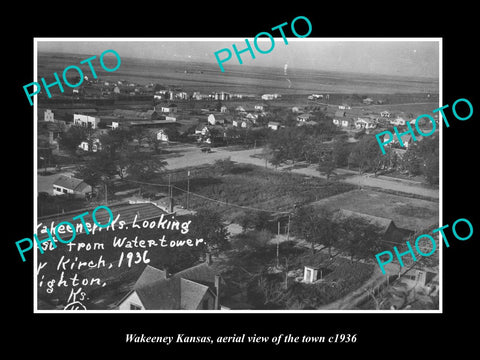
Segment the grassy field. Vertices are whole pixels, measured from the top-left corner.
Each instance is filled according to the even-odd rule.
[[[439,222],[439,204],[435,202],[390,194],[369,190],[362,189],[346,192],[338,195],[323,199],[314,204],[318,206],[324,206],[330,209],[338,209],[340,208],[363,213],[375,216],[392,219],[398,227],[416,231],[417,230],[422,230]]]
[[[312,178],[293,173],[282,172],[251,165],[235,165],[232,170],[224,174],[213,166],[205,166],[193,172],[190,181],[190,191],[195,194],[190,195],[190,208],[196,209],[205,207],[217,209],[222,212],[225,220],[229,222],[234,222],[244,213],[251,210],[237,207],[227,204],[233,204],[267,210],[274,212],[279,211],[292,211],[294,204],[302,204],[311,202],[354,189],[351,185],[340,183],[332,183],[320,178]],[[176,203],[186,204],[186,193],[178,190],[174,192]],[[186,179],[177,179],[174,184],[181,189],[187,189]],[[214,199],[224,203],[215,202],[205,199],[204,197]]]

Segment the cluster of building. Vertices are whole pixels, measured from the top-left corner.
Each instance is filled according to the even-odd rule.
[[[218,100],[222,101],[235,100],[252,100],[256,99],[267,100],[273,100],[281,98],[281,95],[277,93],[271,94],[264,94],[260,96],[255,94],[241,93],[230,93],[223,91],[207,93],[202,93],[198,91],[194,91],[190,93],[180,89],[159,89],[155,84],[151,83],[143,85],[127,80],[114,80],[102,81],[98,79],[89,80],[88,77],[85,77],[84,85],[72,90],[72,95],[77,98],[105,98],[119,96],[152,96],[154,101],[160,101],[165,100],[169,101],[194,100]]]
[[[415,125],[416,118],[412,118],[404,113],[402,112],[398,113],[394,113],[387,110],[380,110],[377,112],[371,112],[367,113],[360,109],[353,109],[347,104],[338,105],[338,110],[334,113],[333,122],[335,125],[344,129],[365,129],[367,130],[376,129],[377,127],[406,126],[409,122],[411,126]],[[438,114],[434,114],[435,121],[438,125]]]

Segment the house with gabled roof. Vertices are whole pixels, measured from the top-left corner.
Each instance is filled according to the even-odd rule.
[[[299,122],[303,122],[310,121],[312,117],[315,117],[311,114],[309,113],[305,113],[297,116],[296,120]]]
[[[84,197],[88,193],[92,191],[91,186],[86,183],[81,179],[70,177],[64,175],[60,175],[53,183],[53,195],[58,195],[71,194]]]
[[[362,213],[345,209],[339,209],[333,216],[333,220],[339,224],[347,219],[358,219],[362,220],[370,225],[373,225],[377,230],[379,235],[381,235],[382,239],[387,241],[398,242],[413,234],[413,231],[397,227],[392,219],[385,218],[364,213]]]
[[[129,292],[118,302],[117,309],[122,310],[219,310],[220,306],[219,302],[220,286],[225,283],[212,266],[210,255],[208,253],[206,261],[171,275],[166,271],[147,265],[142,273],[135,283],[131,291]]]
[[[373,129],[377,127],[377,123],[373,118],[369,117],[358,117],[356,121],[355,122],[355,127],[358,129]]]
[[[343,110],[337,110],[334,115],[333,120],[334,125],[338,126],[342,126],[342,122],[345,118],[346,116],[346,112]]]
[[[278,130],[281,126],[282,125],[278,122],[270,121],[269,123],[268,121],[267,127],[270,129],[274,130]]]

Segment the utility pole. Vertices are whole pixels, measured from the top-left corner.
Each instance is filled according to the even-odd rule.
[[[189,198],[190,194],[189,196],[190,180],[190,171],[188,171],[187,176],[187,194],[186,205],[186,209],[189,209]]]
[[[289,241],[290,224],[291,217],[290,213],[288,216],[287,232],[287,241]]]
[[[169,193],[170,203],[171,201],[172,194],[171,181],[171,174],[169,174],[168,179],[168,183]]]
[[[280,232],[280,223],[281,222],[277,221],[278,229],[277,241],[276,254],[276,267],[279,268],[279,252],[280,236],[279,238]]]
[[[108,205],[108,197],[107,186],[106,182],[104,182],[105,192],[105,204]]]
[[[286,262],[285,269],[285,289],[288,289],[288,258],[286,258],[285,261]]]

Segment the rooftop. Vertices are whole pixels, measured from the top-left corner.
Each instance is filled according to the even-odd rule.
[[[149,310],[156,310],[160,309],[164,310],[183,309],[197,309],[206,293],[210,290],[214,293],[214,283],[216,273],[208,263],[204,262],[187,269],[181,271],[169,277],[166,276],[166,271],[147,265],[135,284],[131,292],[135,291],[139,297],[144,307]]]
[[[77,191],[81,191],[88,187],[89,185],[87,184],[81,179],[70,177],[61,174],[53,184],[54,185],[60,186],[70,190]]]
[[[166,214],[163,210],[154,204],[150,203],[135,203],[137,204],[121,203],[123,204],[107,205],[112,212],[115,219],[119,214],[121,215],[120,219],[127,225],[131,224],[137,215],[137,221],[159,218],[162,214]],[[80,219],[76,220],[72,220],[72,218],[88,210],[89,214],[85,217],[85,221],[93,224],[92,211],[96,208],[92,207],[93,208],[76,209],[78,210],[38,218],[38,222],[46,223],[49,224],[50,222],[59,223],[65,221],[72,222],[74,225],[82,223]],[[109,214],[104,210],[98,210],[95,215],[98,223],[105,224],[109,221]]]

